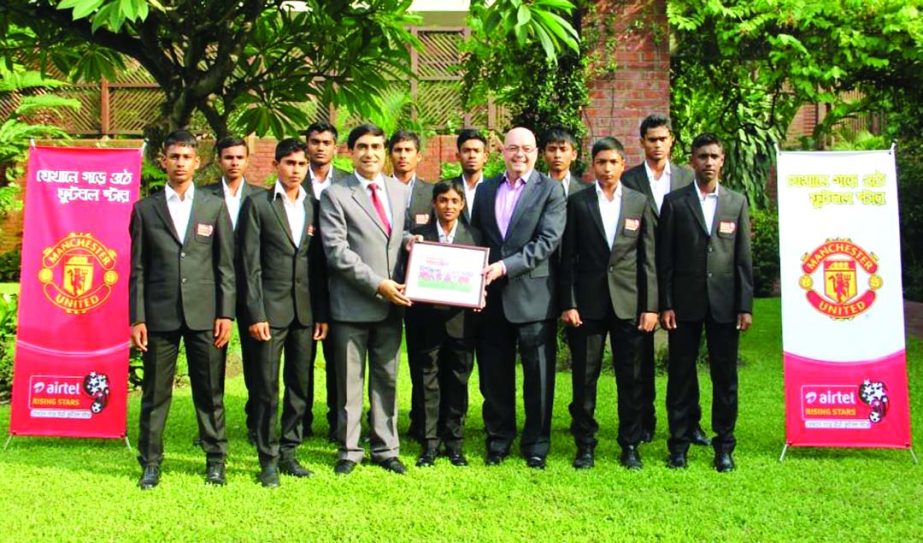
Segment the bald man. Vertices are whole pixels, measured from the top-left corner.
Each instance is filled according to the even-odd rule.
[[[476,346],[480,386],[484,399],[483,414],[487,439],[486,464],[499,465],[508,456],[517,431],[515,401],[515,367],[517,347],[523,367],[523,389],[525,420],[519,448],[529,468],[544,469],[549,448],[556,359],[556,263],[552,257],[562,238],[566,220],[566,201],[561,185],[534,169],[538,151],[535,136],[530,130],[519,127],[511,130],[505,137],[503,152],[506,170],[501,176],[486,182],[477,191],[470,224],[482,232],[485,244],[490,248],[489,266],[485,270],[487,289],[487,305],[483,312],[482,328]]]

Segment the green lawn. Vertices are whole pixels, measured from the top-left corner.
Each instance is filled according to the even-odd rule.
[[[472,466],[457,469],[442,458],[433,469],[411,469],[404,478],[365,464],[347,478],[336,478],[332,471],[336,452],[322,437],[308,440],[299,456],[317,475],[308,481],[283,477],[282,488],[268,492],[254,481],[259,462],[244,438],[242,410],[245,392],[241,376],[227,381],[228,425],[231,443],[227,488],[213,488],[203,485],[203,456],[191,443],[196,431],[188,387],[178,391],[166,436],[166,456],[161,486],[144,494],[135,487],[140,468],[132,455],[117,441],[17,438],[0,457],[0,540],[265,541],[357,540],[361,541],[626,540],[788,541],[795,540],[897,541],[923,539],[923,466],[913,464],[907,450],[791,449],[784,463],[777,462],[784,438],[779,300],[757,300],[755,326],[742,341],[741,398],[736,472],[718,475],[711,467],[711,450],[693,448],[688,470],[677,472],[665,468],[665,416],[662,405],[665,378],[659,381],[660,423],[656,441],[641,448],[645,469],[631,473],[618,466],[615,438],[614,380],[609,373],[600,385],[602,429],[596,469],[578,473],[569,466],[575,450],[568,433],[569,374],[558,374],[552,453],[545,473],[528,470],[521,459],[512,458],[499,468],[484,467],[480,396],[473,382],[467,448]],[[915,442],[921,443],[923,420],[923,343],[915,340],[909,343],[909,368]],[[403,430],[409,401],[409,381],[405,366],[400,380]],[[132,441],[136,438],[138,395],[132,397],[127,423]],[[420,449],[408,442],[401,457],[411,467]],[[318,434],[325,432],[322,397],[315,404]],[[9,406],[0,407],[0,432],[6,433]],[[323,367],[318,367],[317,390],[322,395]],[[707,413],[711,392],[703,390]]]

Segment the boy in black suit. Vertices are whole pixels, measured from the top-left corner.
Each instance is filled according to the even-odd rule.
[[[440,443],[444,445],[446,454],[453,465],[464,466],[468,464],[462,450],[464,422],[468,406],[468,381],[474,362],[475,316],[473,310],[461,308],[419,303],[414,305],[417,316],[415,332],[418,338],[414,355],[420,362],[420,393],[422,397],[421,426],[423,449],[416,466],[432,466],[437,456]],[[464,185],[458,181],[437,183],[433,190],[432,206],[436,220],[411,231],[420,239],[433,242],[462,245],[481,245],[480,232],[461,221],[465,203]]]
[[[313,201],[301,185],[308,163],[305,144],[297,139],[289,138],[278,142],[273,163],[278,176],[273,190],[248,198],[242,209],[239,229],[240,265],[245,281],[241,286],[248,318],[250,335],[257,342],[255,349],[257,361],[255,414],[257,446],[261,467],[259,478],[264,487],[279,486],[279,472],[297,477],[307,477],[312,474],[298,462],[295,453],[303,438],[303,422],[305,411],[311,409],[309,390],[313,365],[309,364],[313,340],[324,340],[327,334],[328,308],[325,263],[317,226],[318,219]],[[281,434],[276,431],[276,416],[278,408],[280,362],[284,350],[285,362],[282,377],[285,386],[281,422]]]
[[[641,438],[641,357],[644,334],[653,330],[657,321],[657,285],[654,242],[655,234],[652,213],[644,195],[619,184],[625,161],[624,148],[618,140],[607,137],[595,142],[592,151],[592,164],[596,179],[594,187],[571,195],[568,201],[568,219],[563,241],[561,275],[562,321],[570,327],[568,336],[573,359],[573,399],[570,409],[573,421],[571,427],[578,450],[573,466],[578,469],[593,468],[598,424],[594,417],[598,383],[607,335],[611,341],[618,396],[618,441],[623,450],[619,461],[628,469],[640,469],[642,465],[638,449]]]
[[[712,426],[716,434],[712,441],[715,468],[721,473],[735,468],[731,454],[736,444],[734,433],[737,415],[737,365],[739,333],[748,329],[752,322],[753,280],[747,200],[742,194],[729,190],[719,183],[725,153],[720,140],[712,134],[701,134],[692,143],[692,162],[696,182],[666,195],[659,223],[657,255],[661,318],[662,325],[669,333],[669,354],[667,396],[667,407],[670,430],[668,465],[673,468],[686,468],[686,455],[697,412],[696,363],[703,326],[705,331],[713,389]]]
[[[225,459],[227,452],[223,399],[223,360],[221,350],[228,342],[235,313],[235,292],[233,228],[223,200],[194,188],[193,176],[199,165],[196,139],[187,131],[176,131],[166,137],[161,162],[169,179],[165,189],[134,204],[130,227],[132,241],[129,304],[132,346],[143,352],[144,367],[139,436],[139,460],[144,469],[138,485],[143,489],[151,489],[159,484],[163,447],[163,430],[169,409],[180,339],[185,345],[190,379],[202,446],[206,453],[206,483],[225,485]]]

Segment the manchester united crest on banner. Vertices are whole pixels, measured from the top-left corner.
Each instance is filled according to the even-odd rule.
[[[807,291],[807,301],[817,310],[833,319],[850,319],[868,310],[875,301],[875,291],[882,286],[882,280],[878,273],[878,258],[872,253],[867,252],[848,239],[832,239],[803,256],[802,274],[798,284]],[[860,296],[860,280],[863,288]],[[819,281],[820,287],[815,289]]]
[[[90,233],[70,233],[54,245],[43,250],[42,267],[38,273],[39,280],[44,286],[43,290],[46,297],[51,303],[68,313],[80,314],[96,308],[106,302],[119,276],[115,270],[117,253],[104,245]]]

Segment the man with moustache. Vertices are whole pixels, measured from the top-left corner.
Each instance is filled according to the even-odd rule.
[[[401,328],[403,308],[412,304],[404,294],[405,285],[397,282],[400,278],[406,207],[408,193],[407,186],[381,174],[385,161],[385,134],[376,125],[364,124],[352,129],[347,140],[355,169],[354,175],[329,187],[321,196],[320,227],[327,260],[332,322],[331,328],[337,372],[338,430],[339,453],[334,472],[339,475],[349,475],[363,458],[364,451],[359,444],[366,363],[368,357],[372,461],[388,471],[402,475],[406,470],[398,455],[396,380],[402,333]]]
[[[303,421],[314,400],[309,388],[313,380],[313,366],[309,358],[313,341],[325,340],[328,329],[328,311],[326,265],[319,237],[316,207],[301,184],[308,165],[305,143],[288,137],[277,144],[273,164],[278,175],[273,190],[252,196],[244,203],[239,231],[240,268],[244,278],[241,288],[250,324],[249,333],[255,342],[254,352],[258,361],[256,376],[255,407],[257,446],[261,468],[259,479],[264,487],[279,487],[279,473],[299,477],[309,477],[312,473],[299,463],[295,453],[303,438]],[[284,352],[285,360],[282,376],[284,390],[280,433],[276,427],[281,359]]]
[[[739,334],[752,324],[753,280],[747,200],[743,195],[726,188],[719,182],[725,155],[721,141],[712,134],[704,133],[695,138],[692,144],[692,163],[696,182],[665,196],[659,225],[657,255],[661,318],[661,324],[669,333],[669,351],[667,407],[670,430],[668,467],[685,469],[690,438],[695,421],[697,393],[696,365],[702,331],[704,327],[713,391],[712,415],[714,466],[719,473],[733,470],[735,466],[732,456],[736,443],[734,433],[738,409],[738,386],[737,369]]]
[[[617,387],[618,415],[618,442],[622,449],[620,464],[629,469],[640,469],[642,464],[638,448],[641,438],[641,343],[645,332],[652,331],[657,321],[657,284],[654,241],[655,233],[651,210],[644,195],[619,184],[625,161],[624,149],[618,140],[607,136],[596,142],[592,149],[592,167],[596,177],[596,188],[574,194],[568,199],[568,218],[562,248],[561,296],[563,312],[560,319],[569,327],[569,343],[573,359],[572,373],[573,399],[569,409],[572,416],[571,431],[577,444],[577,455],[572,465],[577,469],[593,468],[599,426],[595,418],[597,387],[607,335],[610,340]]]
[[[245,175],[249,160],[249,149],[244,139],[237,136],[227,136],[217,141],[215,145],[218,166],[222,173],[220,181],[203,187],[203,191],[208,192],[224,200],[235,232],[237,232],[238,220],[242,204],[250,195],[263,192],[263,188],[252,185],[246,181]],[[244,381],[248,394],[245,406],[246,425],[248,441],[252,444],[256,445],[256,434],[254,414],[254,383],[255,361],[253,353],[253,341],[248,331],[249,324],[247,320],[240,289],[238,287],[238,298],[236,310],[238,335],[240,340]],[[241,285],[244,280],[235,257],[236,284]],[[226,365],[227,345],[222,350],[222,366]]]
[[[561,183],[566,198],[573,194],[592,185],[585,183],[571,174],[571,166],[578,156],[578,145],[573,135],[562,127],[553,127],[545,132],[543,136],[543,157],[548,170],[548,174],[552,179]]]
[[[643,163],[626,171],[622,177],[622,184],[645,195],[652,210],[655,227],[659,216],[665,195],[692,183],[694,176],[691,170],[670,160],[674,139],[669,118],[660,114],[650,114],[642,121],[640,127],[640,141],[645,157]],[[642,349],[642,442],[651,442],[655,434],[656,424],[656,402],[654,333],[644,334]],[[701,427],[701,406],[697,397],[694,402],[698,413],[694,415],[695,422],[690,439],[691,444],[708,446],[711,442]],[[697,394],[698,388],[697,383],[695,389]]]
[[[534,169],[538,153],[534,133],[518,126],[507,133],[504,143],[505,174],[486,183],[477,191],[470,224],[481,231],[486,246],[490,248],[490,265],[484,270],[487,287],[487,305],[481,316],[482,320],[476,348],[482,394],[484,398],[483,414],[487,439],[487,465],[499,465],[508,456],[516,433],[515,386],[515,367],[517,347],[522,361],[525,420],[520,443],[521,452],[530,468],[544,470],[549,449],[555,372],[557,303],[556,296],[556,259],[552,258],[563,234],[566,217],[566,205],[563,190],[560,185]]]

